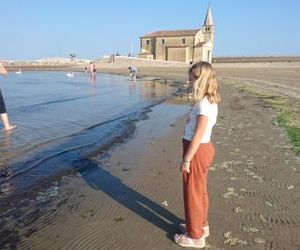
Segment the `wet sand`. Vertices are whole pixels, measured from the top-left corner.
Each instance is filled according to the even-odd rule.
[[[82,169],[89,169],[77,173],[76,177],[67,177],[44,192],[40,193],[38,198],[30,202],[19,211],[24,214],[16,224],[11,226],[10,236],[15,232],[15,245],[10,241],[8,247],[22,249],[181,249],[172,242],[172,236],[177,231],[177,225],[183,218],[183,211],[181,177],[178,169],[181,156],[181,139],[184,116],[168,120],[168,104],[164,104],[151,112],[148,119],[138,122],[135,134],[126,142],[115,147],[105,156],[90,158],[80,162]],[[213,140],[217,149],[217,157],[210,171],[209,180],[210,211],[209,215],[210,235],[207,241],[207,249],[300,249],[299,182],[300,164],[299,157],[295,156],[286,140],[284,132],[275,125],[273,121],[276,114],[261,98],[249,94],[234,87],[244,82],[240,78],[250,78],[255,80],[272,82],[276,85],[278,78],[283,79],[280,83],[292,87],[299,87],[298,80],[299,68],[292,77],[288,69],[267,69],[261,74],[257,74],[257,69],[249,68],[245,71],[233,68],[216,68],[219,74],[222,97],[218,122],[214,132]],[[140,68],[141,75],[162,76],[174,79],[181,83],[185,81],[186,68],[169,70]],[[184,98],[179,99],[174,102],[187,108]],[[234,77],[234,82],[225,82],[227,77]],[[120,74],[126,70],[113,69]],[[291,96],[294,101],[297,105],[297,97]],[[271,94],[278,93],[270,89]],[[283,92],[288,97],[288,92]]]

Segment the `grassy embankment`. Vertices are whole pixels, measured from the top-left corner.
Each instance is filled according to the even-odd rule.
[[[241,83],[230,82],[224,81],[224,83],[237,88],[241,91],[244,92],[244,91],[256,96],[265,102],[265,104],[273,108],[276,112],[276,116],[274,120],[274,124],[282,128],[286,134],[286,138],[291,145],[293,150],[297,156],[300,156],[300,111],[299,109],[300,105],[295,105],[295,100],[285,96],[278,95],[274,95],[270,93],[265,92],[249,86],[245,86]]]

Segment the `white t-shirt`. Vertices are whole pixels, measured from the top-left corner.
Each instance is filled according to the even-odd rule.
[[[184,133],[183,138],[189,141],[191,141],[194,135],[196,127],[197,120],[197,116],[200,115],[206,116],[208,119],[208,123],[200,143],[206,143],[210,142],[211,138],[212,129],[213,127],[216,123],[218,112],[218,105],[214,103],[215,104],[211,104],[205,96],[201,101],[197,102],[191,109],[188,114],[188,116],[184,130]]]

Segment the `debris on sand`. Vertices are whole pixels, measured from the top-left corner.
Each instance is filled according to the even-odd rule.
[[[117,218],[116,216],[113,220],[116,222],[121,222],[125,220],[123,217],[119,216]]]
[[[36,198],[36,201],[39,203],[43,203],[47,202],[52,198],[57,197],[59,193],[59,187],[55,185],[56,186],[53,186],[42,192],[39,192]]]
[[[241,228],[242,230],[249,233],[255,233],[260,232],[258,231],[260,230],[255,227],[251,225],[243,224],[242,223]]]
[[[248,245],[248,242],[244,240],[240,240],[239,238],[232,235],[232,232],[228,231],[223,234],[223,235],[225,239],[224,244],[226,244],[232,246],[239,245],[244,246]]]
[[[267,201],[266,200],[265,204],[270,207],[274,207],[274,206],[271,202]]]
[[[234,214],[235,213],[242,213],[243,211],[243,210],[240,206],[233,209]]]
[[[266,242],[266,240],[262,238],[255,238],[254,241],[259,244],[265,244]]]
[[[166,201],[164,201],[163,200],[162,205],[167,207],[168,206],[168,202]]]
[[[226,199],[231,198],[233,196],[238,196],[237,191],[236,193],[235,188],[231,187],[227,188],[227,190],[228,192],[220,195]]]
[[[267,223],[268,222],[266,218],[261,214],[259,216],[259,220],[264,223]]]

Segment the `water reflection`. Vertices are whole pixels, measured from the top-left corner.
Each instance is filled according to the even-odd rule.
[[[135,94],[137,90],[136,87],[136,82],[130,81],[128,85],[129,93],[130,96],[136,95]]]
[[[92,75],[94,76],[90,76],[89,79],[90,83],[95,84],[96,84],[96,79],[97,81],[96,75]]]

